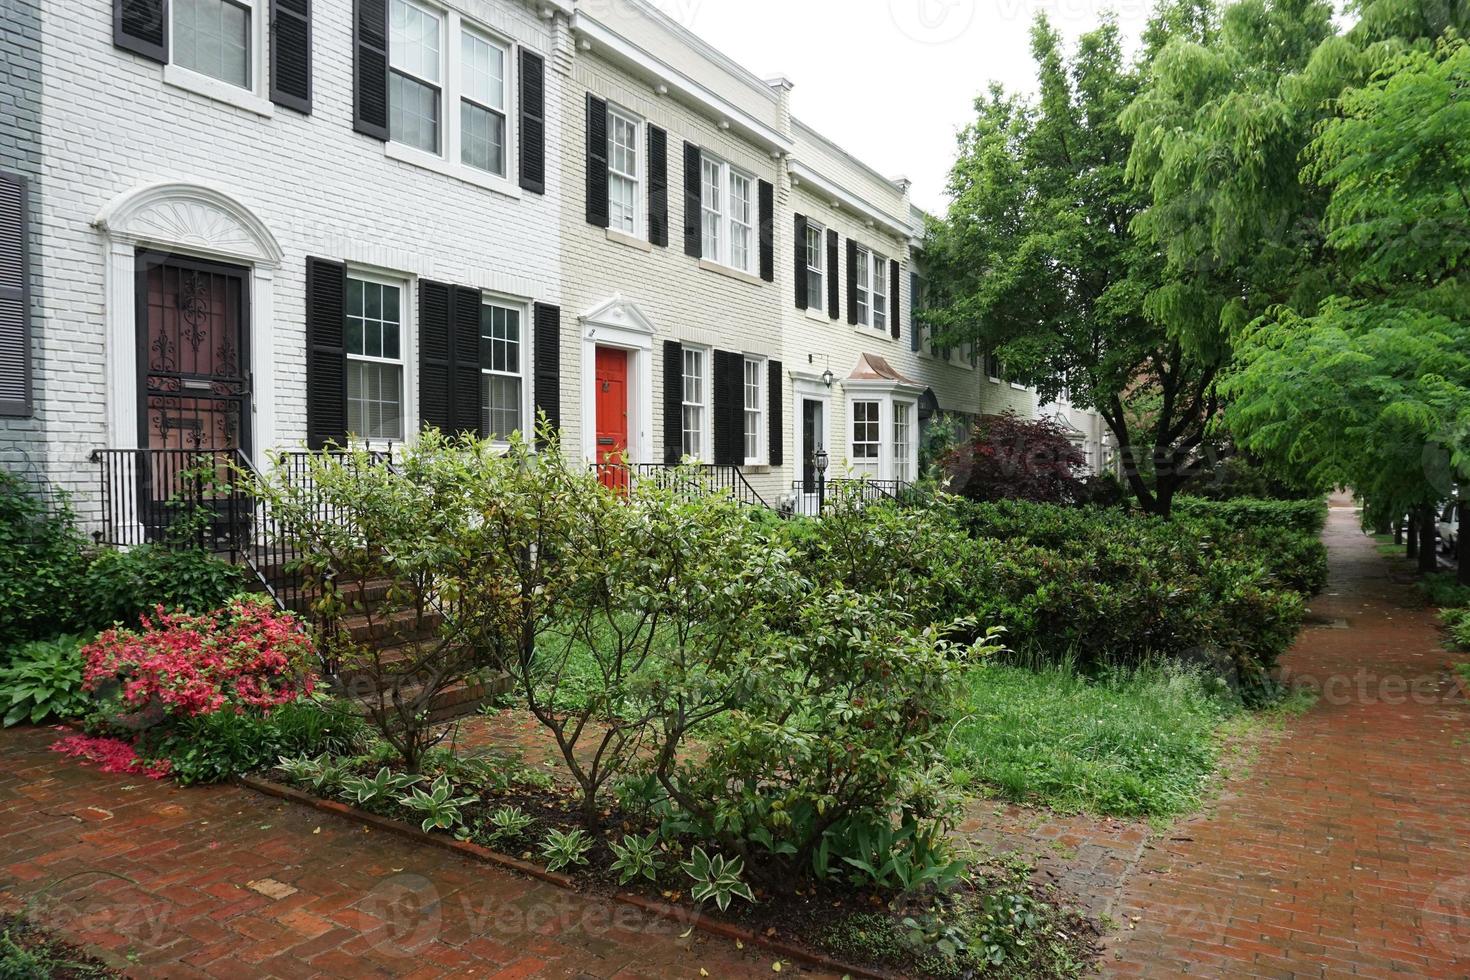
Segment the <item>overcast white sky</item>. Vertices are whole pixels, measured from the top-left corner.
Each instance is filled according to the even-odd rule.
[[[1035,13],[1044,10],[1069,40],[1097,25],[1103,10],[1115,10],[1131,51],[1151,6],[1150,0],[752,0],[652,0],[675,19],[760,76],[784,74],[794,82],[794,114],[887,176],[906,175],[914,181],[913,200],[927,209],[942,209],[947,175],[954,158],[956,132],[972,118],[972,101],[994,79],[1012,90],[1034,91],[1035,81],[1027,34]]]

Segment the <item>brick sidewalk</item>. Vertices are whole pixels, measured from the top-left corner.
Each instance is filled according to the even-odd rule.
[[[681,939],[684,928],[593,897],[573,894],[300,807],[279,803],[235,787],[184,789],[142,778],[101,774],[47,750],[58,734],[49,730],[9,730],[0,735],[0,905],[29,905],[35,920],[98,950],[133,975],[155,977],[522,977],[635,978],[690,977],[772,977],[773,956],[695,934]],[[802,973],[787,962],[781,976]]]
[[[1312,603],[1313,619],[1331,624],[1307,629],[1284,662],[1290,676],[1324,692],[1316,707],[1263,746],[1248,779],[1231,783],[1231,792],[1205,814],[1178,825],[1144,855],[1125,885],[1114,916],[1120,926],[1107,951],[1103,967],[1114,974],[1147,976],[1336,977],[1468,976],[1470,968],[1470,710],[1450,689],[1433,616],[1415,599],[1406,564],[1381,557],[1351,508],[1334,506],[1327,533],[1333,575],[1326,594]]]

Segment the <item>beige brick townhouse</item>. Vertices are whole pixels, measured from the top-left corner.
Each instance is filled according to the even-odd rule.
[[[1,8],[0,97],[13,124],[0,131],[0,464],[76,494],[88,520],[133,520],[166,495],[168,459],[196,449],[236,453],[259,462],[270,448],[346,443],[401,444],[426,425],[502,438],[544,412],[562,427],[566,447],[591,463],[612,459],[648,469],[692,458],[772,507],[809,493],[816,449],[829,451],[832,475],[913,480],[922,425],[939,412],[1038,411],[1030,392],[988,377],[983,356],[933,350],[912,316],[922,293],[921,219],[903,181],[877,174],[791,115],[792,83],[758,78],[640,0],[585,4],[561,0],[15,0]],[[1072,412],[1081,439],[1093,439],[1087,420]]]

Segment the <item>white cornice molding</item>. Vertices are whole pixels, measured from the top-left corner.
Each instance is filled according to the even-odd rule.
[[[572,19],[573,30],[604,57],[610,55],[628,64],[651,80],[666,84],[671,94],[690,103],[718,121],[725,121],[764,149],[790,154],[794,144],[790,138],[661,60],[578,9]]]
[[[787,164],[790,174],[811,187],[822,197],[829,198],[856,215],[875,224],[904,241],[908,241],[912,235],[912,227],[863,198],[849,191],[828,179],[798,159],[793,159]]]

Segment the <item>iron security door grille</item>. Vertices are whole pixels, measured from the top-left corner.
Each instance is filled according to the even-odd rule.
[[[140,447],[161,451],[149,454],[151,460],[180,459],[197,452],[199,460],[222,460],[235,450],[247,450],[250,413],[248,291],[245,269],[185,258],[144,253],[139,255],[137,281],[140,382]],[[171,525],[169,501],[179,498],[200,499],[199,476],[189,474],[189,467],[156,463],[140,468],[139,500],[146,527],[160,530]]]

